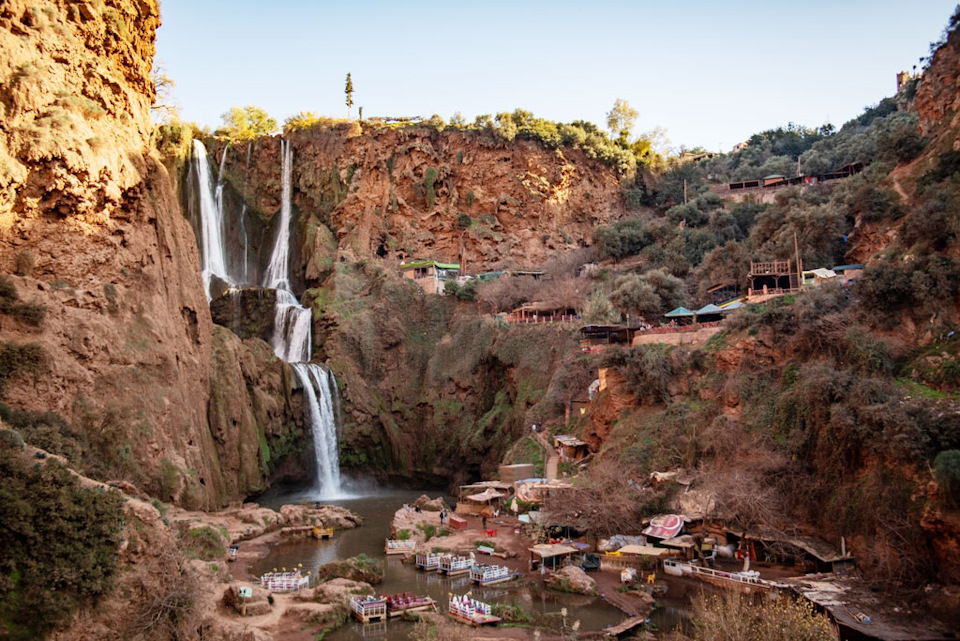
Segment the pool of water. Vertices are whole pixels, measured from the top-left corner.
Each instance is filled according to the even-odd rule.
[[[599,630],[618,623],[624,618],[620,611],[598,598],[552,592],[527,585],[510,584],[483,588],[471,585],[467,576],[448,578],[433,572],[420,572],[411,564],[402,564],[398,557],[386,557],[383,551],[384,540],[388,537],[393,514],[404,503],[411,503],[423,493],[432,497],[443,496],[448,503],[451,498],[435,491],[377,488],[369,483],[365,486],[354,485],[351,498],[323,502],[342,506],[364,517],[364,525],[352,530],[338,531],[333,539],[325,541],[308,540],[279,543],[270,554],[251,566],[251,573],[256,576],[276,568],[292,568],[302,564],[302,570],[314,573],[321,564],[365,553],[369,557],[386,560],[384,581],[374,588],[381,593],[410,592],[428,594],[437,601],[440,608],[445,607],[450,593],[464,594],[468,589],[477,599],[492,603],[517,603],[538,615],[557,613],[563,608],[567,608],[570,620],[580,620],[582,630]],[[352,620],[341,628],[323,638],[337,641],[376,638],[388,641],[406,641],[413,626],[393,619],[385,625],[369,624],[365,626]],[[314,494],[309,490],[279,491],[256,499],[260,504],[276,509],[285,504],[314,500]],[[672,629],[665,618],[661,629]]]

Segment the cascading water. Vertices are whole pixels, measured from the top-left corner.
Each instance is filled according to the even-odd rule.
[[[331,374],[318,365],[309,363],[312,343],[311,329],[312,311],[301,306],[290,288],[288,273],[290,234],[289,228],[292,208],[292,147],[287,141],[281,141],[282,174],[282,196],[280,217],[276,238],[268,267],[263,280],[264,287],[274,289],[276,294],[275,326],[271,344],[278,357],[292,365],[304,389],[305,411],[313,433],[320,497],[327,499],[341,497],[336,425],[333,395],[337,393],[336,383]]]
[[[226,266],[222,211],[218,203],[219,197],[215,196],[214,185],[207,157],[206,149],[201,141],[193,139],[193,153],[195,157],[195,166],[199,190],[201,239],[202,277],[207,298],[211,300],[211,279],[215,276],[232,285]]]
[[[281,141],[282,172],[282,195],[280,217],[276,238],[270,260],[263,281],[263,285],[268,288],[290,290],[290,284],[288,278],[289,246],[289,230],[292,206],[292,147],[287,141]]]
[[[244,188],[244,197],[239,220],[242,239],[243,255],[243,269],[241,278],[241,282],[245,283],[249,282],[248,260],[249,250],[249,246],[247,234],[245,227],[245,219],[247,214],[246,193],[246,182]],[[252,142],[249,142],[246,155],[245,176],[245,180],[249,180],[249,175],[252,147]]]
[[[340,481],[335,417],[333,409],[332,395],[336,387],[335,382],[331,384],[332,375],[317,364],[293,363],[293,367],[302,384],[313,430],[314,447],[321,498],[337,498],[340,494]]]

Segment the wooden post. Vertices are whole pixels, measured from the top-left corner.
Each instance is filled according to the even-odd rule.
[[[683,184],[684,204],[687,204],[687,183],[686,179],[684,179]]]
[[[798,289],[802,289],[802,264],[800,258],[798,246],[797,234],[795,230],[794,235],[795,255],[797,267],[798,281]]]

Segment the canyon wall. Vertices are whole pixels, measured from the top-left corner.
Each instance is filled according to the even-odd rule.
[[[0,341],[6,346],[38,345],[46,357],[32,376],[14,376],[5,383],[2,400],[13,408],[61,413],[88,446],[99,477],[132,480],[162,498],[210,508],[265,486],[269,467],[259,449],[267,434],[285,434],[298,425],[280,419],[295,412],[285,405],[273,356],[234,337],[215,334],[202,286],[196,241],[177,201],[173,182],[153,150],[150,106],[155,95],[150,73],[159,12],[152,0],[30,3],[15,0],[0,7],[0,270],[22,301],[46,307],[46,315],[39,327],[9,314],[0,314]],[[257,417],[246,416],[247,394],[260,390],[282,401],[261,404]],[[241,363],[247,384],[237,385]],[[252,368],[272,372],[269,377],[251,373]]]
[[[567,147],[552,150],[533,140],[504,141],[486,130],[439,129],[424,125],[385,126],[354,123],[347,125],[313,127],[287,134],[294,150],[294,206],[301,212],[312,215],[330,229],[338,247],[337,255],[347,260],[378,258],[396,261],[425,258],[462,263],[464,271],[475,273],[494,269],[538,267],[556,253],[588,244],[595,226],[617,220],[624,212],[619,177],[609,165],[586,156],[583,150]],[[280,165],[278,136],[238,144],[225,163],[226,177],[250,208],[269,221],[280,208]],[[213,156],[221,159],[226,140],[214,139],[206,141]],[[313,267],[305,258],[308,278]]]

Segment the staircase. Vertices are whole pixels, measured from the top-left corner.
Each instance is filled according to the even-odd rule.
[[[552,481],[558,479],[559,461],[559,456],[544,434],[540,433],[535,433],[534,435],[539,444],[543,447],[545,454],[544,476],[548,481]]]

